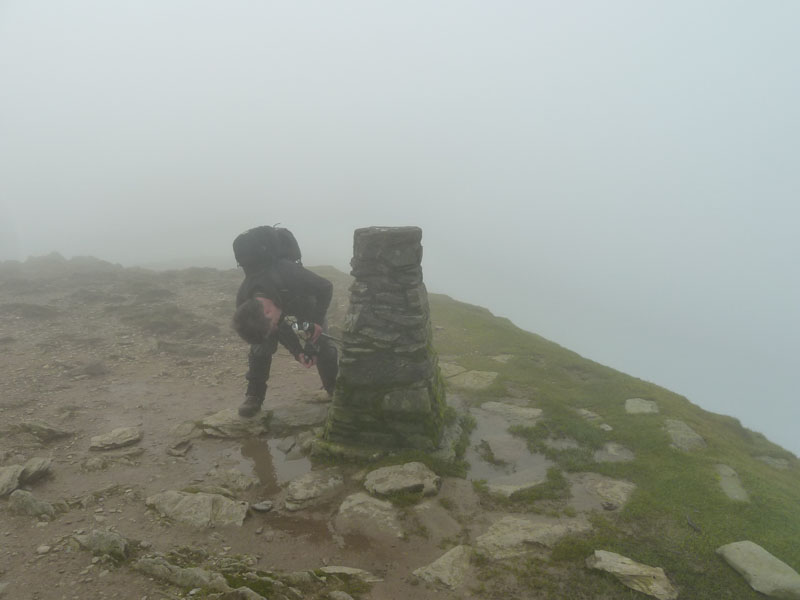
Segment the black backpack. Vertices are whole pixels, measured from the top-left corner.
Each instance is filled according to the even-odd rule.
[[[245,274],[255,273],[271,266],[278,260],[285,259],[301,264],[301,252],[295,237],[288,229],[275,226],[261,226],[246,231],[235,238],[233,245],[234,254],[238,265],[243,267]]]

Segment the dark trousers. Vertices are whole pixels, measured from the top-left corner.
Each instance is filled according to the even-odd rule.
[[[261,344],[251,345],[248,357],[248,364],[249,368],[246,377],[248,382],[246,395],[255,396],[263,400],[265,398],[273,354],[276,352],[278,344],[277,336],[272,337]],[[338,352],[336,346],[328,339],[323,336],[318,340],[317,369],[323,387],[329,394],[333,393],[338,372]]]

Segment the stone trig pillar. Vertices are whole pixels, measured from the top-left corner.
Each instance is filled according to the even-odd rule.
[[[324,436],[327,441],[347,445],[387,448],[413,448],[432,450],[438,446],[442,433],[445,404],[444,388],[433,348],[428,301],[421,270],[421,229],[417,227],[370,227],[356,230],[354,236],[354,256],[350,264],[355,281],[350,289],[350,305],[346,318],[337,384]]]

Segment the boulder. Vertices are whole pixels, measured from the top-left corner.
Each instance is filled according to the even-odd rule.
[[[384,580],[368,571],[356,568],[335,565],[333,566],[327,566],[319,568],[318,571],[327,574],[355,578],[365,583],[376,583],[381,582]]]
[[[728,564],[741,574],[753,589],[770,597],[795,600],[800,599],[800,575],[791,567],[760,546],[751,541],[739,541],[719,547],[716,552],[725,559]]]
[[[21,465],[10,465],[12,466],[0,467],[0,497],[3,497],[9,494],[19,487],[20,479],[24,469]]]
[[[129,544],[128,540],[116,532],[109,530],[92,530],[89,534],[73,536],[81,547],[98,556],[108,555],[116,560],[125,560],[129,552]]]
[[[460,586],[463,582],[470,565],[471,548],[463,545],[459,545],[451,549],[434,562],[427,566],[414,570],[412,574],[429,583],[440,584],[452,588]]]
[[[48,458],[41,458],[35,457],[28,460],[23,466],[23,471],[20,476],[20,482],[27,484],[35,482],[44,477],[50,474],[52,460]]]
[[[8,510],[13,514],[24,515],[36,517],[40,517],[45,516],[50,518],[54,517],[56,512],[54,507],[49,503],[35,498],[33,494],[24,490],[17,489],[9,495]]]
[[[398,518],[398,511],[390,502],[374,498],[363,492],[359,492],[344,499],[340,507],[334,522],[336,530],[341,534],[361,534],[368,537],[375,537],[388,536],[394,538],[399,538],[403,536],[403,531]]]
[[[634,460],[635,457],[632,451],[615,442],[607,442],[601,449],[594,452],[593,459],[597,462],[628,462]]]
[[[59,429],[41,421],[35,420],[31,421],[26,421],[19,424],[15,427],[16,430],[28,433],[32,435],[38,440],[43,443],[47,443],[59,439],[72,436],[74,434],[68,431]]]
[[[190,493],[170,490],[148,497],[145,501],[147,505],[165,516],[194,527],[203,528],[231,525],[241,526],[247,514],[248,506],[246,502],[236,501],[219,494],[197,493]]]
[[[586,561],[587,567],[605,571],[615,576],[621,583],[630,588],[648,595],[653,596],[661,600],[674,600],[678,598],[678,593],[671,584],[662,569],[658,567],[653,567],[636,562],[627,557],[611,552],[597,549]]]
[[[408,492],[422,492],[424,496],[436,495],[441,485],[441,478],[434,473],[422,463],[418,462],[405,463],[407,464],[379,468],[367,474],[364,484],[366,489],[372,494],[384,496],[394,494]]]

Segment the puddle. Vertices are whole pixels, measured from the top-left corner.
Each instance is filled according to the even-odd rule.
[[[501,416],[477,408],[470,411],[477,424],[470,437],[470,444],[465,454],[465,458],[470,464],[468,475],[469,480],[484,480],[490,484],[514,485],[537,480],[545,480],[547,471],[554,463],[541,454],[529,452],[523,439],[508,433],[509,422]],[[491,447],[496,460],[492,462],[486,461],[486,446]]]
[[[266,494],[272,494],[277,492],[281,485],[309,472],[311,468],[311,461],[304,456],[289,460],[286,454],[277,448],[282,441],[278,439],[248,439],[243,442],[241,448],[241,456],[245,458],[244,465],[252,466],[254,472],[265,489]]]

